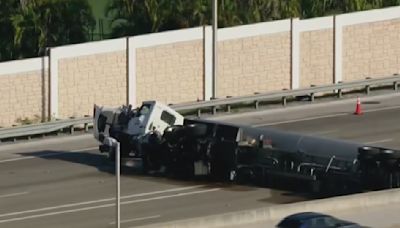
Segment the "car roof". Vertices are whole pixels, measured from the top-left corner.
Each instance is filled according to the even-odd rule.
[[[323,217],[327,216],[332,217],[330,216],[325,214],[314,212],[300,212],[302,213],[298,213],[291,215],[288,216],[284,219],[291,220],[302,220],[312,218],[319,217]]]

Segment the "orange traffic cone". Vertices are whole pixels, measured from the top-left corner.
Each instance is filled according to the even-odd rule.
[[[364,114],[362,112],[361,105],[361,101],[359,97],[358,96],[357,101],[356,108],[354,113],[355,115],[359,115]]]

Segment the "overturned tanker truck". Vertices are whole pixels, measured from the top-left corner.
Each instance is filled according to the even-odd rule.
[[[109,159],[114,161],[115,151],[108,143],[111,136],[120,142],[121,159],[126,160],[132,159],[140,164],[141,170],[145,173],[160,173],[171,176],[188,178],[199,176],[204,176],[221,181],[250,182],[271,187],[285,185],[295,185],[297,190],[301,185],[308,191],[323,192],[335,189],[336,192],[350,192],[400,187],[400,151],[386,148],[373,147],[357,143],[286,132],[273,129],[261,129],[198,119],[187,119],[169,107],[156,101],[146,101],[137,109],[127,106],[116,108],[94,106],[94,136],[101,143],[99,147],[100,151],[107,154]]]

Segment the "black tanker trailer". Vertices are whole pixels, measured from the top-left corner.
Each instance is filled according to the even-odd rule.
[[[366,190],[371,190],[400,187],[400,151],[393,150],[386,148],[373,147],[357,143],[292,133],[273,129],[260,129],[201,120],[185,120],[184,126],[179,129],[171,129],[170,135],[166,134],[165,144],[162,151],[178,163],[169,163],[173,171],[177,174],[183,173],[192,175],[201,174],[192,164],[199,162],[205,164],[206,174],[220,180],[233,180],[239,182],[253,182],[261,185],[276,186],[289,186],[307,188],[317,192],[321,191],[348,192]],[[171,138],[176,144],[170,144]]]

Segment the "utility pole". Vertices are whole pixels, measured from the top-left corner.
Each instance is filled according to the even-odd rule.
[[[120,142],[119,142],[114,138],[110,137],[106,137],[104,141],[104,143],[108,145],[110,148],[110,150],[115,150],[115,166],[116,186],[116,218],[115,225],[116,223],[116,228],[120,228],[120,159]]]
[[[115,164],[116,169],[115,170],[117,179],[116,182],[116,191],[117,195],[116,204],[116,220],[117,228],[120,228],[120,143],[117,141],[115,144],[115,155],[116,157],[115,162],[116,166]]]
[[[212,44],[213,52],[212,57],[213,61],[212,68],[213,71],[212,76],[212,98],[216,98],[217,96],[217,41],[218,21],[218,0],[212,0],[212,11],[213,9],[212,18],[212,26],[213,34],[212,38],[213,40],[213,46]]]

